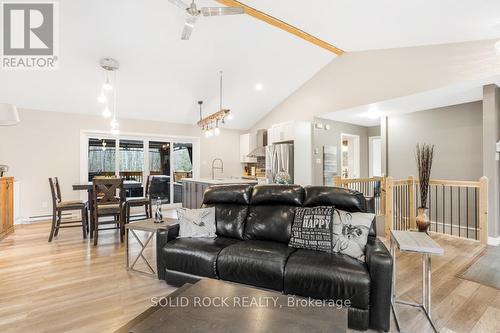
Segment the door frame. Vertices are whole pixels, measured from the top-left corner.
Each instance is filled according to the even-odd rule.
[[[342,150],[342,146],[343,138],[345,137],[353,139],[354,147],[354,153],[353,151],[354,158],[353,162],[354,166],[354,172],[357,176],[358,178],[361,177],[360,168],[361,170],[361,154],[360,139],[360,135],[353,134],[347,133],[340,133],[340,175],[343,179],[342,173],[343,165]],[[348,178],[356,178],[351,176]]]
[[[369,178],[371,178],[374,176],[373,171],[373,156],[374,158],[373,151],[373,142],[376,140],[380,140],[380,146],[382,149],[382,137],[380,136],[369,136],[368,139],[368,152],[369,150],[368,168]],[[384,175],[383,174],[382,169],[382,152],[380,155],[380,176]]]

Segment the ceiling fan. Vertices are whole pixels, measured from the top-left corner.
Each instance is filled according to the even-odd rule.
[[[244,7],[203,7],[199,9],[196,5],[194,0],[192,1],[190,5],[181,0],[168,0],[172,3],[178,7],[186,11],[187,15],[188,15],[185,21],[183,31],[181,37],[182,40],[187,40],[189,39],[198,17],[201,15],[206,16],[214,16],[233,15],[244,14],[245,12]]]

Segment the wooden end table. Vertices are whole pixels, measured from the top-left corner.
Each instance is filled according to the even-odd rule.
[[[430,236],[423,232],[411,231],[406,231],[392,230],[390,242],[391,254],[393,258],[393,277],[391,303],[395,321],[398,331],[402,331],[400,326],[395,307],[395,303],[421,308],[429,321],[435,332],[438,332],[434,322],[431,316],[431,256],[434,255],[444,256],[444,249],[437,244]],[[401,252],[414,253],[418,253],[422,255],[422,304],[397,299],[396,294],[396,251],[398,248]]]
[[[126,224],[125,227],[126,253],[126,264],[127,270],[130,270],[144,274],[156,276],[156,272],[148,261],[144,256],[143,253],[145,249],[155,234],[160,230],[167,230],[168,228],[178,224],[178,220],[171,218],[164,218],[164,222],[160,223],[155,223],[153,218],[151,218]],[[141,247],[140,253],[136,256],[131,265],[129,259],[129,233],[130,231]],[[145,262],[151,273],[146,272],[139,270],[133,268],[137,262],[140,257]],[[137,235],[135,231],[141,231],[149,233],[145,242],[143,243]]]

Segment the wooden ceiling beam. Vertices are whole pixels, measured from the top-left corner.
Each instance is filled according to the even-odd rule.
[[[219,3],[229,7],[240,7],[244,8],[246,14],[292,34],[309,42],[322,48],[332,52],[337,55],[342,55],[344,51],[334,46],[329,43],[314,36],[306,32],[283,21],[247,5],[238,1],[232,0],[215,0]]]

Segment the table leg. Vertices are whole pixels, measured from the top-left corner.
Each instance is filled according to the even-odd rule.
[[[396,245],[391,236],[390,239],[390,252],[393,259],[392,281],[391,294],[391,306],[397,331],[400,332],[401,330],[397,314],[395,307],[396,303]]]
[[[429,318],[431,318],[431,257],[428,253],[426,256],[427,258],[427,310]]]
[[[88,192],[88,196],[89,216],[89,226],[90,238],[93,238],[94,234],[93,232],[94,230],[94,219],[93,194],[91,189],[90,189],[86,192]]]
[[[125,236],[126,258],[126,267],[128,271],[129,269],[129,230],[127,227],[125,230]]]
[[[149,268],[153,274],[157,274],[156,273],[147,260],[142,254],[153,237],[154,236],[154,232],[150,233],[148,237],[144,243],[142,243],[137,235],[134,230],[131,230],[132,234],[136,239],[141,246],[142,247],[139,253],[133,262],[130,268],[133,269],[139,258],[142,257],[142,258]]]
[[[426,285],[427,275],[426,264],[427,256],[426,254],[422,254],[422,305],[425,310],[427,309],[427,290]]]

